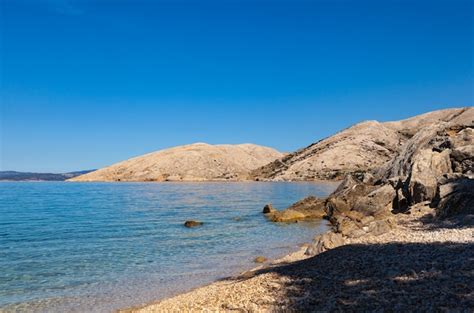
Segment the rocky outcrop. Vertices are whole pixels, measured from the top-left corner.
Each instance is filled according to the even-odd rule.
[[[311,196],[297,202],[291,206],[284,210],[280,211],[276,210],[270,205],[265,205],[263,212],[271,221],[276,222],[293,222],[302,220],[317,219],[322,219],[325,215],[325,199],[321,199]]]
[[[473,108],[464,108],[462,109],[449,109],[432,112],[413,117],[402,121],[381,123],[376,121],[368,121],[355,125],[332,136],[312,144],[307,147],[285,156],[252,172],[252,177],[257,180],[291,181],[327,179],[342,179],[344,175],[377,170],[400,153],[405,144],[414,136],[419,134],[423,130],[430,128],[441,123],[462,124],[469,121],[469,114],[472,114]],[[416,150],[415,146],[408,148]]]
[[[271,148],[251,144],[229,145],[211,145],[203,143],[194,144],[167,149],[137,157],[72,179],[70,181],[192,181],[227,180],[233,181],[249,179],[249,172],[284,155]]]
[[[340,185],[326,200],[325,209],[333,231],[316,237],[306,254],[313,255],[340,244],[340,239],[359,238],[367,234],[378,236],[387,232],[395,227],[392,213],[407,213],[411,207],[423,203],[428,204],[433,208],[438,219],[460,214],[474,214],[474,152],[474,109],[465,109],[452,118],[451,122],[442,121],[426,126],[414,133],[410,133],[411,136],[400,149],[399,153],[372,175],[368,173],[358,173],[346,176]]]
[[[396,191],[403,196],[399,200],[407,203],[397,203],[396,206],[411,205],[425,201],[432,201],[437,193],[443,176],[455,173],[459,174],[468,175],[473,172],[474,153],[474,109],[468,109],[457,116],[457,120],[462,122],[452,123],[441,122],[424,128],[409,140],[398,155],[384,166],[379,173],[382,183],[398,180]]]
[[[352,209],[360,198],[368,194],[377,188],[370,183],[365,181],[365,175],[347,175],[338,187],[328,198],[326,202],[326,212],[329,218],[351,211]]]

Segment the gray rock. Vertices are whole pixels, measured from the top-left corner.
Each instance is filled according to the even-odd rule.
[[[363,182],[352,175],[347,175],[339,186],[328,198],[326,202],[326,213],[329,218],[352,210],[359,199],[366,196],[378,187],[372,185],[363,183]]]
[[[431,149],[424,149],[414,156],[414,158],[409,180],[407,181],[408,185],[408,191],[411,196],[411,203],[418,203],[429,200],[429,201],[433,199],[436,193],[437,183],[437,177],[439,177],[446,173],[451,173],[450,150],[445,150],[441,152],[432,151]]]
[[[342,235],[338,233],[332,232],[328,232],[323,234],[322,234],[315,237],[311,245],[306,250],[305,254],[313,256],[323,252],[334,248],[340,246],[344,244],[344,239]]]
[[[464,174],[474,173],[474,145],[467,145],[463,146],[453,149],[451,156],[451,161],[453,165],[453,169],[455,172],[466,173]]]
[[[347,237],[354,237],[353,234],[357,234],[360,229],[360,228],[357,223],[353,220],[349,218],[345,217],[341,218],[339,218],[335,228],[337,232]]]
[[[464,175],[446,175],[442,181],[442,183],[439,187],[435,198],[430,205],[435,208],[437,217],[442,218],[449,217],[460,213],[467,214],[474,214],[474,178]]]
[[[378,236],[383,234],[389,232],[392,228],[390,224],[387,220],[378,220],[380,221],[375,221],[369,224],[368,228],[368,232],[372,234],[373,235]]]
[[[396,191],[390,184],[386,184],[374,190],[365,196],[361,196],[356,202],[353,207],[353,210],[360,212],[366,215],[377,216],[383,216],[389,214],[393,207],[393,201],[396,197]]]
[[[379,170],[378,174],[383,182],[391,184],[397,190],[397,197],[394,203],[394,211],[404,211],[411,205],[426,201],[430,201],[435,197],[438,186],[438,180],[445,174],[450,174],[454,172],[467,173],[472,172],[474,163],[472,143],[474,141],[473,124],[453,124],[453,122],[439,122],[428,126],[417,132],[401,149],[399,154]],[[452,120],[467,121],[474,119],[474,109],[468,109]]]

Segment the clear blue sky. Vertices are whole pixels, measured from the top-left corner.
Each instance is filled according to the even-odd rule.
[[[283,151],[291,151],[307,145],[354,123],[367,119],[394,120],[437,109],[473,105],[474,0],[429,1],[257,1],[150,1],[1,0],[1,97],[0,170],[63,171],[97,168],[134,156],[166,147],[196,142],[221,143],[253,143],[271,146]]]

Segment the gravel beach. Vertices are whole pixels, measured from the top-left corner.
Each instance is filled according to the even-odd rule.
[[[397,226],[391,232],[378,236],[369,235],[356,239],[347,239],[344,245],[312,257],[304,256],[305,248],[285,257],[236,277],[225,279],[178,296],[139,308],[128,309],[123,312],[232,312],[319,311],[338,311],[343,310],[356,311],[413,311],[470,311],[474,306],[474,238],[473,216],[469,215],[439,222],[432,216],[433,211],[422,204],[411,209],[411,214],[400,214],[393,216]]]

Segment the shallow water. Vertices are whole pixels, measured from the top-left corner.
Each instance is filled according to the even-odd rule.
[[[326,222],[309,222],[293,224],[276,224],[268,222],[260,212],[265,203],[272,202],[277,208],[283,208],[308,195],[325,196],[335,188],[335,184],[303,183],[126,183],[0,182],[0,309],[11,311],[42,311],[53,312],[74,311],[78,312],[91,311],[105,312],[120,308],[138,305],[175,294],[229,275],[236,274],[253,266],[252,260],[257,254],[275,258],[297,248],[297,244],[310,240],[316,234],[326,229]],[[204,221],[203,227],[188,229],[182,225],[188,218]]]

